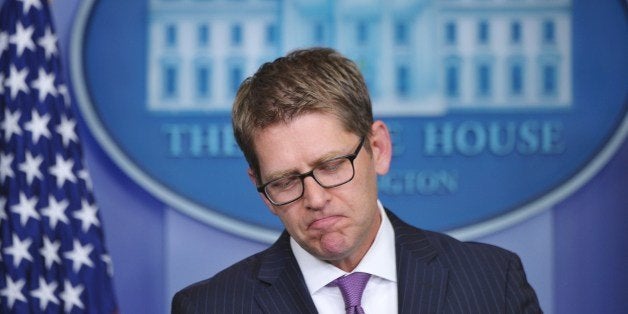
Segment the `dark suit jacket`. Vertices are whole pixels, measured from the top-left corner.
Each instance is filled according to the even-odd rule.
[[[514,253],[490,245],[470,242],[461,242],[443,234],[418,229],[407,224],[388,211],[387,212],[395,233],[399,313],[541,313],[535,292],[528,283],[520,260]],[[178,292],[173,299],[171,313],[316,313],[317,311],[308,291],[296,260],[289,245],[289,236],[285,231],[270,248],[243,260],[222,271],[211,278],[192,285]]]

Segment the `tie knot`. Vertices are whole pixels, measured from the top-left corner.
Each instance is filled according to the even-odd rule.
[[[340,289],[347,309],[355,307],[360,305],[363,292],[368,281],[370,277],[370,274],[360,272],[356,272],[345,276],[340,277],[333,281],[332,284],[338,286]]]

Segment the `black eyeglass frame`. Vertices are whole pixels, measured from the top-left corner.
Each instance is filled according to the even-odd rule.
[[[366,137],[362,136],[358,146],[355,151],[351,154],[336,157],[328,160],[318,165],[311,170],[305,173],[295,175],[300,181],[302,187],[300,195],[291,201],[278,203],[272,200],[268,193],[266,189],[268,185],[279,180],[285,179],[285,177],[278,178],[256,187],[256,188],[259,193],[263,193],[266,198],[275,206],[281,206],[289,204],[298,200],[303,197],[305,189],[304,182],[305,177],[311,177],[322,187],[327,189],[337,187],[341,185],[345,184],[349,182],[354,178],[355,174],[354,160],[356,159],[364,144]],[[331,185],[323,185],[314,175],[314,171],[322,165],[340,159],[347,159],[350,161],[352,169],[352,174],[350,178],[343,182],[337,184]]]

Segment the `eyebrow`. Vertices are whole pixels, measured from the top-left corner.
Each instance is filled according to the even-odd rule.
[[[300,172],[296,169],[289,169],[287,170],[283,170],[272,172],[267,176],[267,180],[263,181],[263,183],[267,183],[278,179],[290,176],[296,176],[305,172]],[[321,164],[330,160],[343,156],[348,155],[337,152],[329,152],[316,159],[313,163],[308,163],[310,166],[309,170],[304,171],[307,172],[315,168]]]

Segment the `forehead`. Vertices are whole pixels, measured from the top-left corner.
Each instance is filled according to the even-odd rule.
[[[321,159],[333,157],[340,154],[346,154],[355,144],[357,136],[345,129],[339,119],[331,114],[321,113],[309,113],[294,119],[286,123],[279,123],[258,131],[254,137],[254,146],[260,167],[260,172],[263,177],[276,172],[293,170],[298,171],[306,170]]]

